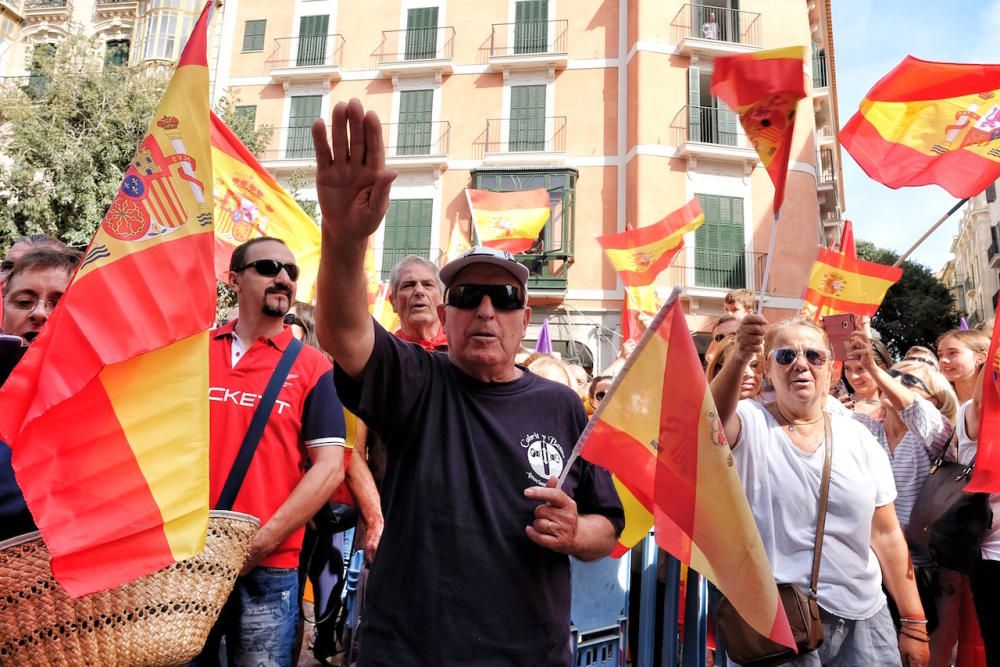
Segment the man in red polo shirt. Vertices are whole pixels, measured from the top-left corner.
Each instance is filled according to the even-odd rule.
[[[262,526],[252,541],[250,554],[233,592],[196,665],[217,665],[220,638],[225,635],[230,664],[290,665],[297,631],[298,603],[297,569],[305,524],[329,498],[342,479],[345,433],[343,410],[333,385],[331,364],[319,350],[304,345],[286,377],[232,509],[259,517]],[[298,271],[292,254],[282,241],[274,238],[256,238],[238,247],[231,257],[229,280],[238,298],[238,319],[212,332],[210,355],[211,444],[210,449],[211,503],[215,507],[262,394],[293,334],[283,319],[293,302]]]

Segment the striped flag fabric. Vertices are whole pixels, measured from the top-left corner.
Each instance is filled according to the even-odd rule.
[[[902,268],[865,261],[849,255],[824,248],[820,248],[805,290],[802,316],[818,322],[823,316],[844,313],[872,316],[876,313],[890,287],[902,277]]]
[[[215,230],[215,264],[217,279],[228,282],[229,263],[233,250],[245,241],[262,236],[275,237],[284,241],[293,255],[300,269],[297,291],[299,300],[310,303],[314,297],[319,261],[321,238],[319,226],[269,173],[222,120],[212,113],[211,138],[213,173]]]
[[[704,214],[697,199],[693,199],[655,224],[598,237],[597,240],[626,286],[639,286],[650,285],[662,271],[668,267],[678,252],[684,248],[684,235],[697,229],[704,221]]]
[[[741,124],[748,138],[761,159],[775,187],[773,210],[776,215],[782,204],[792,141],[797,103],[805,97],[804,70],[805,46],[795,46],[716,58],[710,92],[739,114]]]
[[[983,374],[982,383],[981,423],[973,475],[964,490],[969,493],[981,492],[988,493],[1000,493],[1000,392],[998,388],[1000,384],[1000,333],[1000,327],[994,325],[987,361],[988,366]]]
[[[529,251],[535,244],[551,214],[549,196],[547,190],[540,188],[532,190],[511,192],[495,192],[471,189],[466,190],[471,214],[479,245],[506,250],[515,253],[524,253]]]
[[[740,480],[680,304],[677,288],[657,315],[581,436],[579,455],[611,472],[626,509],[626,527],[619,546],[626,547],[644,537],[640,522],[630,523],[629,508],[647,521],[654,518],[656,544],[712,581],[754,630],[785,646],[795,646],[767,557]]]
[[[0,438],[10,444],[18,483],[51,554],[53,576],[74,598],[117,586],[200,552],[205,543],[209,504],[208,332],[215,315],[210,134],[206,32],[213,2],[208,2],[195,26],[147,134],[64,296],[29,351],[0,391]]]
[[[861,103],[858,111],[839,132],[840,142],[869,177],[891,188],[936,184],[958,198],[975,196],[1000,177],[1000,65],[960,64],[925,61],[908,55],[903,61],[873,86]]]
[[[467,232],[463,229],[456,213],[456,217],[451,228],[448,248],[441,262],[441,266],[448,262],[458,258],[471,248]]]

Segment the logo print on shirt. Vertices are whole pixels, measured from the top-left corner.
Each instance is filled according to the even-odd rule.
[[[520,444],[525,450],[531,471],[526,474],[537,485],[544,486],[550,477],[558,477],[563,471],[565,459],[563,448],[555,437],[535,432],[527,434],[521,439]]]

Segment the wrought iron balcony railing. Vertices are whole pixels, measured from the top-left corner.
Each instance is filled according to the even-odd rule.
[[[493,24],[489,45],[489,57],[557,53],[568,53],[568,19],[545,21],[524,21],[513,23]]]
[[[453,59],[455,32],[454,26],[432,28],[413,28],[402,30],[383,31],[383,40],[374,55],[378,64],[428,60]]]
[[[268,57],[266,62],[269,73],[275,69],[340,66],[342,62],[343,50],[345,41],[343,36],[339,34],[275,38],[275,48]]]
[[[386,153],[388,157],[403,157],[425,155],[446,155],[449,150],[451,124],[446,121],[419,121],[414,122],[383,124],[384,139],[386,143]]]
[[[768,253],[725,250],[701,247],[696,242],[693,251],[694,262],[683,256],[678,258],[668,270],[668,275],[663,284],[675,284],[696,287],[715,288],[728,290],[741,289],[759,290]]]
[[[314,161],[314,150],[311,133],[311,125],[303,126],[277,127],[273,128],[271,147],[263,151],[260,157],[261,161]]]
[[[762,46],[762,22],[760,13],[743,11],[721,7],[708,6],[696,3],[684,5],[674,19],[672,23],[678,42],[686,38],[696,38],[758,47]]]
[[[548,117],[518,118],[506,118],[488,119],[484,139],[485,153],[550,152],[565,152],[566,138],[566,116],[550,116]]]
[[[835,175],[835,167],[833,150],[828,148],[824,148],[820,150],[820,183],[825,184],[833,184]]]
[[[739,119],[737,114],[725,108],[698,106],[689,106],[682,107],[671,125],[673,143],[676,147],[687,142],[694,142],[739,148],[749,148],[749,143],[744,135],[739,129]]]
[[[817,50],[813,54],[813,58],[812,62],[813,68],[813,88],[826,88],[829,83],[829,76],[827,66],[827,60],[825,52]]]

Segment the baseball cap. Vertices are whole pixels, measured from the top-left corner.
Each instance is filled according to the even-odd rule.
[[[481,246],[474,246],[457,258],[446,264],[440,271],[440,277],[446,287],[450,286],[453,279],[464,268],[475,263],[485,263],[494,265],[506,270],[516,277],[524,289],[529,277],[529,271],[527,267],[516,260],[513,254],[505,250]]]

